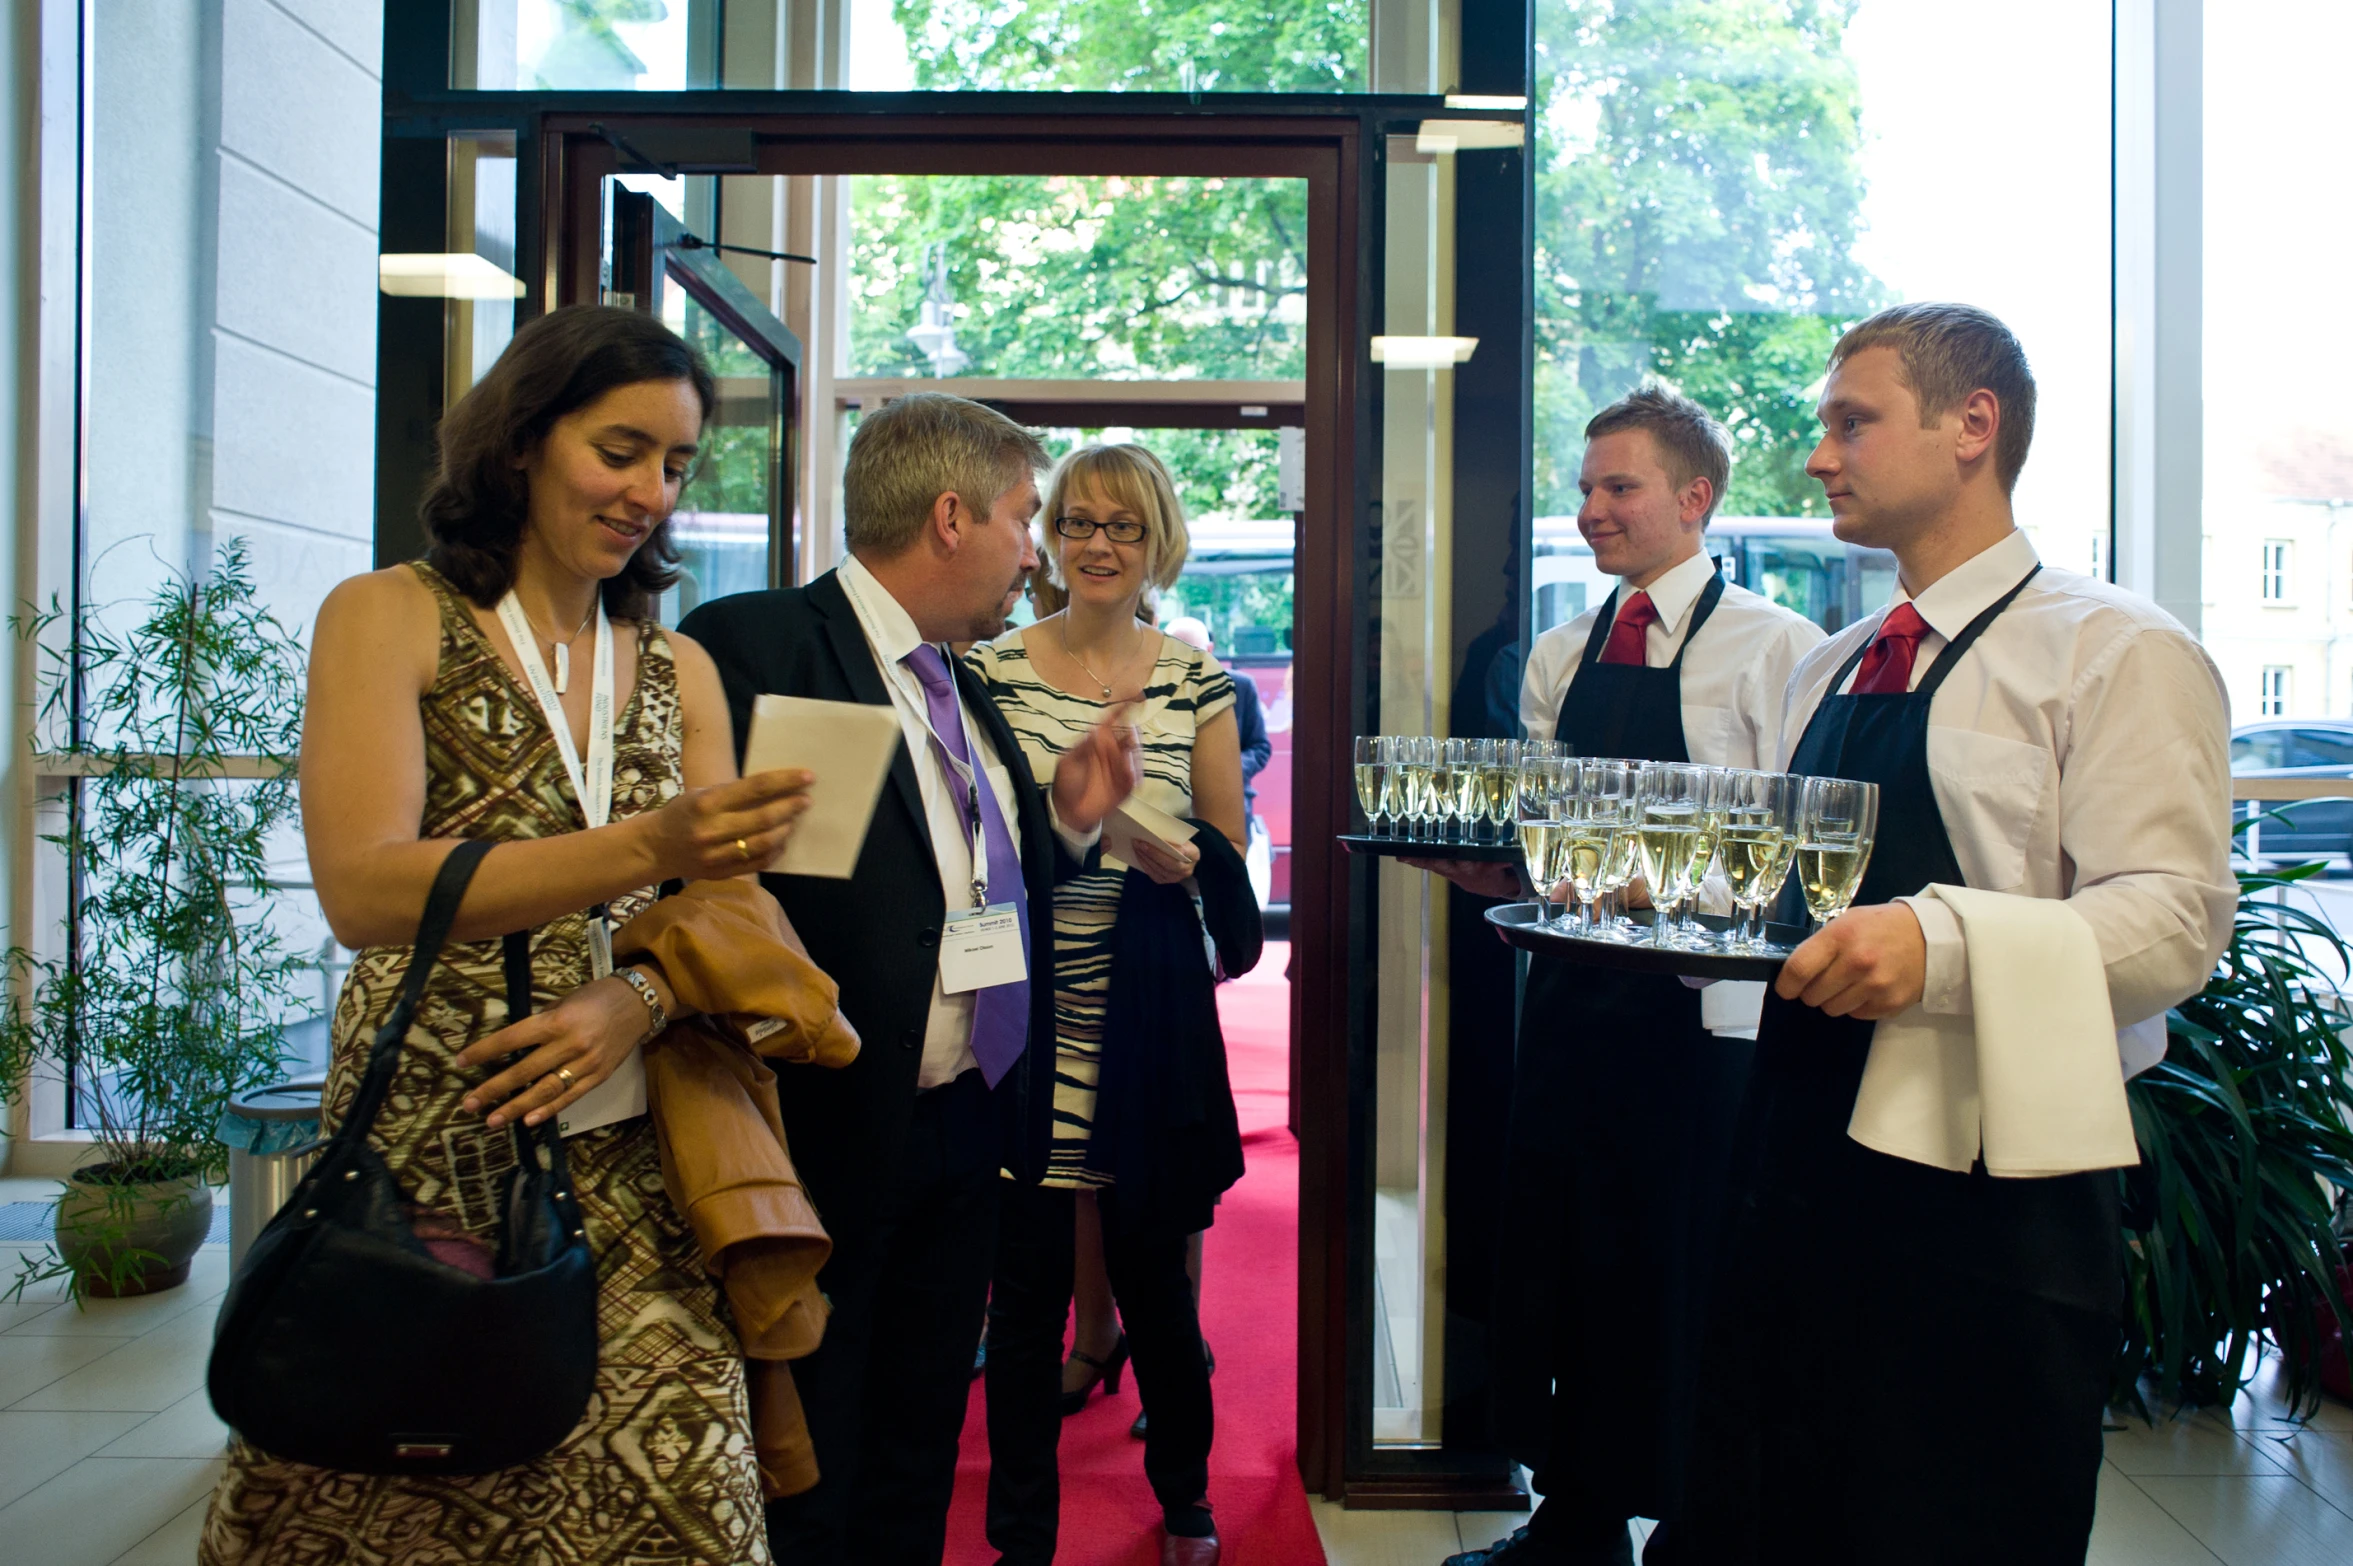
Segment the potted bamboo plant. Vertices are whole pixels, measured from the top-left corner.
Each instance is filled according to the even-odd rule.
[[[63,1275],[74,1298],[146,1293],[182,1282],[211,1225],[210,1180],[226,1161],[215,1130],[230,1097],[265,1084],[278,1070],[299,957],[271,929],[266,862],[271,836],[295,822],[292,764],[299,732],[301,648],[257,600],[242,542],[229,543],[201,575],[168,575],[121,632],[117,606],[48,609],[12,620],[21,638],[42,648],[41,770],[76,777],[57,830],[42,837],[64,856],[72,916],[46,949],[12,944],[0,982],[0,1102],[11,1102],[40,1077],[60,1082],[96,1156],[73,1176],[57,1206],[54,1249],[26,1260],[14,1289]]]
[[[2129,1098],[2143,1163],[2122,1173],[2127,1249],[2125,1338],[2115,1371],[2112,1400],[2147,1417],[2149,1396],[2170,1407],[2229,1404],[2252,1376],[2261,1341],[2267,1335],[2282,1354],[2290,1405],[2307,1411],[2318,1401],[2324,1364],[2353,1339],[2336,1205],[2353,1186],[2353,1058],[2343,1034],[2353,1019],[2338,992],[2347,970],[2348,947],[2326,920],[2288,903],[2283,892],[2322,868],[2309,864],[2281,871],[2243,871],[2231,944],[2204,990],[2171,1013],[2167,1058],[2129,1084]]]

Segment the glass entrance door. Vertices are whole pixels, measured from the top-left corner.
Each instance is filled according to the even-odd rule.
[[[652,194],[627,188],[616,178],[605,181],[604,302],[639,309],[662,319],[702,352],[719,382],[719,407],[705,434],[703,455],[670,526],[680,550],[681,580],[663,599],[659,616],[672,625],[705,600],[795,581],[796,541],[792,503],[802,348],[797,336]]]

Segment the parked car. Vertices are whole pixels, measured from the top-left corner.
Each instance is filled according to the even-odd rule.
[[[2263,860],[2353,859],[2353,721],[2272,719],[2236,727],[2230,743],[2230,763],[2234,778],[2347,779],[2347,797],[2294,801],[2245,801],[2237,807],[2240,818],[2262,817],[2250,831],[2256,838],[2255,851]]]

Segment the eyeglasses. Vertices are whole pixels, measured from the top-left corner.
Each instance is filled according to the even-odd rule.
[[[1099,529],[1114,543],[1133,544],[1143,542],[1147,533],[1146,525],[1139,521],[1123,520],[1104,522],[1082,517],[1066,515],[1053,520],[1054,530],[1063,537],[1078,540],[1090,539]]]

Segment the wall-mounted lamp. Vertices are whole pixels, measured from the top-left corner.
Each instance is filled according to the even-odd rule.
[[[509,299],[523,297],[526,286],[510,273],[475,253],[397,253],[380,255],[380,286],[383,293],[394,296],[481,299]]]
[[[1520,147],[1525,143],[1525,127],[1522,121],[1456,120],[1432,119],[1422,121],[1416,138],[1416,151],[1423,154],[1450,154],[1455,152]]]
[[[1450,109],[1499,111],[1522,113],[1528,108],[1529,100],[1525,95],[1497,95],[1451,94],[1444,97],[1444,106]]]
[[[1391,370],[1418,370],[1450,368],[1471,358],[1478,344],[1478,338],[1453,336],[1376,336],[1370,339],[1371,359]]]

